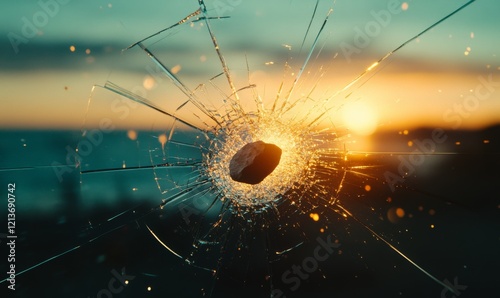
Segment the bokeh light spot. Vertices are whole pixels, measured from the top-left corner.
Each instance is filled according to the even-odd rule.
[[[319,222],[319,214],[315,213],[311,213],[310,215],[311,219],[312,219],[317,222],[318,220]]]

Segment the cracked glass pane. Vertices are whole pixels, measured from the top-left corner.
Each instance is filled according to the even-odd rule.
[[[33,160],[11,165],[6,161],[2,168],[44,177],[44,170],[55,172],[59,182],[38,180],[67,198],[64,215],[54,214],[58,225],[39,225],[40,235],[30,228],[25,231],[19,249],[38,245],[38,254],[26,254],[19,262],[18,278],[21,296],[35,295],[34,288],[22,288],[22,282],[54,285],[65,281],[58,289],[35,290],[47,296],[106,297],[161,297],[373,297],[472,296],[493,290],[494,274],[474,258],[479,240],[486,256],[494,256],[498,246],[498,191],[494,186],[499,174],[491,168],[498,164],[498,127],[472,131],[479,118],[489,118],[488,125],[499,123],[498,115],[474,114],[482,103],[498,113],[499,62],[495,54],[465,61],[475,52],[473,26],[465,20],[477,12],[476,1],[430,4],[397,1],[357,2],[335,1],[194,1],[140,8],[169,10],[167,19],[148,19],[148,31],[136,31],[132,17],[122,22],[133,33],[117,55],[117,69],[91,89],[81,135],[65,141],[64,160],[47,168]],[[42,243],[52,232],[58,244]],[[271,157],[270,148],[279,148],[279,155]],[[494,47],[477,47],[477,51],[494,51]],[[276,163],[262,173],[272,157]],[[55,277],[41,277],[45,272],[55,272]],[[485,270],[480,281],[475,275]],[[487,236],[476,235],[476,228]]]

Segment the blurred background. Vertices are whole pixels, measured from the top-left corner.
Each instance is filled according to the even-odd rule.
[[[314,107],[314,103],[329,99],[328,125],[347,132],[346,149],[356,154],[368,154],[363,164],[375,165],[367,179],[352,180],[344,191],[347,201],[363,198],[351,207],[374,229],[381,232],[441,280],[458,278],[458,284],[468,286],[461,297],[497,296],[498,268],[500,192],[498,188],[500,159],[500,38],[498,14],[500,3],[493,0],[479,0],[398,50],[355,85],[335,97],[331,96],[384,56],[468,1],[439,0],[430,2],[381,0],[373,1],[237,1],[206,1],[209,16],[228,18],[210,20],[225,59],[239,88],[251,82],[267,104],[274,99],[281,83],[290,84],[300,70],[319,32],[320,36],[295,94],[313,99],[301,106],[302,113]],[[230,273],[214,278],[213,273],[190,266],[160,246],[143,225],[149,211],[163,199],[151,168],[150,148],[162,145],[164,119],[124,101],[113,107],[114,98],[100,94],[92,86],[105,84],[108,80],[139,91],[172,111],[182,102],[178,94],[169,92],[146,66],[144,53],[123,50],[130,45],[177,22],[198,9],[198,1],[99,1],[44,0],[5,3],[0,24],[0,91],[0,180],[5,193],[8,183],[16,183],[17,261],[18,272],[16,297],[103,297],[109,280],[119,274],[136,278],[112,297],[157,297],[168,294],[178,297],[270,296],[269,279],[285,290],[280,274],[304,259],[315,247],[316,224],[303,228],[312,235],[284,261],[235,277]],[[446,292],[353,222],[341,227],[333,220],[324,224],[332,227],[343,246],[344,256],[323,266],[296,291],[285,291],[287,297],[323,297],[327,292],[339,297],[453,297]],[[173,73],[192,89],[222,71],[213,44],[201,21],[174,28],[151,45]],[[84,159],[74,152],[90,136],[82,137],[82,129],[100,131]],[[81,176],[81,170],[88,166],[100,169],[128,168],[132,170]],[[169,229],[176,230],[171,241],[184,241],[179,232],[184,223],[177,222]],[[436,153],[412,164],[411,153]],[[401,181],[388,178],[387,173],[405,174]],[[110,119],[113,129],[102,129],[103,118]],[[206,98],[211,107],[217,108],[217,98]],[[7,207],[1,207],[0,216],[7,218]],[[334,7],[325,26],[321,29],[330,8]],[[212,249],[205,257],[217,258]],[[224,266],[231,273],[240,269]],[[1,254],[8,255],[4,244]]]
[[[160,1],[143,4],[138,2],[118,3],[95,1],[61,4],[49,1],[44,5],[29,2],[10,3],[1,21],[2,37],[1,81],[5,96],[2,100],[1,127],[16,129],[21,128],[80,128],[91,87],[106,80],[112,71],[133,74],[139,67],[136,62],[118,63],[121,51],[129,45],[180,20],[197,8],[197,3],[176,1],[166,4]],[[454,106],[460,104],[481,83],[478,77],[498,74],[498,50],[500,41],[495,13],[498,7],[496,1],[478,1],[399,51],[393,61],[358,95],[370,110],[375,110],[379,125],[386,127],[412,127],[426,125],[452,127],[458,123]],[[328,71],[321,87],[325,89],[330,84],[342,85],[384,55],[466,2],[442,0],[432,4],[404,2],[393,2],[406,5],[394,14],[387,9],[391,1],[337,1],[322,40],[323,51],[318,65],[329,65],[337,53],[336,64]],[[263,4],[235,1],[234,5],[227,2],[215,2],[210,13],[232,17],[215,24],[225,56],[247,53],[250,62],[271,61],[287,54],[282,45],[290,44],[293,50],[298,50],[308,26],[313,11],[308,1],[291,1],[287,3]],[[466,116],[468,110],[462,111],[460,128],[465,129],[485,127],[496,123],[499,108],[498,93],[487,89],[492,93],[488,100],[482,100],[471,116]],[[177,46],[168,53],[178,59],[180,72],[195,71],[200,75],[209,61],[201,62],[198,57],[183,61],[193,43],[187,34],[179,34]],[[315,34],[331,3],[321,0],[316,22],[312,28],[311,35]],[[277,63],[265,69],[283,72],[283,66]],[[251,69],[257,76],[263,65],[259,64],[259,69]],[[443,116],[450,107],[454,112]],[[210,53],[214,49],[206,48],[204,52]]]

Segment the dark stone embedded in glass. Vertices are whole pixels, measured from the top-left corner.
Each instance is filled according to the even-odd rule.
[[[257,142],[248,143],[238,150],[232,158],[229,165],[230,177],[235,181],[250,184],[257,184],[264,180],[267,176],[271,174],[278,165],[280,161],[282,150],[277,146],[273,144],[269,144],[262,141],[255,141]]]

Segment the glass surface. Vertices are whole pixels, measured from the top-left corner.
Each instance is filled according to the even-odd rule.
[[[5,266],[0,285],[10,297],[467,297],[495,296],[500,243],[499,149],[500,81],[498,2],[492,1],[434,1],[430,4],[413,1],[198,1],[106,3],[46,0],[30,4],[8,3],[10,14],[0,21],[4,36],[0,73],[4,95],[1,112],[0,179],[5,199],[0,214],[8,225],[0,233]],[[259,184],[236,182],[228,170],[235,154],[246,144],[258,141],[274,144],[282,150],[278,166]]]

